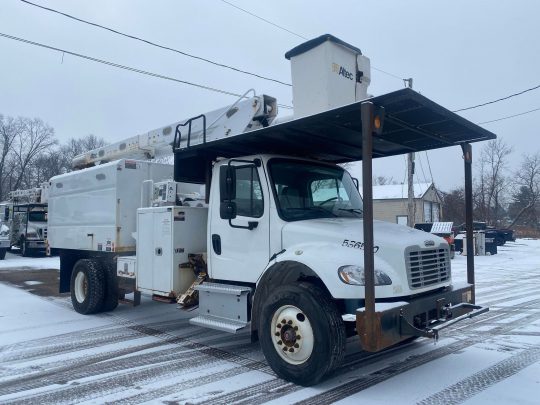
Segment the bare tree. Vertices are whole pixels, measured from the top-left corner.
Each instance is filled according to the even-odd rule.
[[[393,180],[393,177],[379,176],[373,176],[373,185],[391,185],[398,184],[397,182]]]
[[[13,177],[12,189],[26,188],[35,185],[31,178],[31,174],[27,170],[30,166],[34,158],[49,150],[57,144],[54,134],[54,129],[38,118],[31,119],[29,118],[22,118],[23,126],[22,131],[19,132],[13,144],[13,159],[15,166],[16,173]]]
[[[2,200],[6,197],[9,190],[9,186],[8,179],[11,177],[14,167],[7,163],[12,163],[11,161],[13,150],[13,145],[22,132],[24,127],[22,118],[15,119],[11,117],[5,117],[0,114],[0,200]]]
[[[512,152],[512,148],[501,139],[497,139],[488,142],[481,151],[478,166],[479,172],[476,183],[475,204],[477,208],[477,214],[487,222],[497,225],[500,220],[501,206],[505,201],[509,184],[507,177],[504,173],[507,171],[508,157]]]
[[[511,227],[515,225],[523,214],[527,211],[534,208],[537,203],[540,202],[540,152],[529,155],[524,155],[523,160],[519,168],[515,174],[515,182],[520,191],[524,191],[523,188],[525,188],[528,201],[526,203],[517,214],[510,226]]]

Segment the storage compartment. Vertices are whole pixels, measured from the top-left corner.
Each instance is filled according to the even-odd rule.
[[[195,276],[191,268],[181,268],[180,265],[188,262],[188,253],[201,253],[206,251],[206,239],[208,208],[194,207],[164,206],[166,207],[156,207],[142,208],[137,211],[137,289],[144,292],[167,297],[177,297],[186,291],[195,280]]]
[[[133,234],[136,229],[136,211],[141,205],[141,192],[142,184],[145,180],[160,181],[173,178],[173,166],[149,162],[122,159],[117,161],[53,177],[49,193],[48,239],[51,247],[56,248],[116,252],[134,252],[136,243]]]

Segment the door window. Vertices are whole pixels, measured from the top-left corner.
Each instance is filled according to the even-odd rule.
[[[233,201],[236,203],[238,216],[242,216],[260,218],[263,214],[264,207],[262,189],[261,184],[256,167],[250,166],[236,168],[236,197]]]

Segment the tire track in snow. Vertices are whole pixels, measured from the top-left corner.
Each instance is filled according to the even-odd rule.
[[[445,405],[458,404],[470,398],[493,385],[501,381],[514,375],[523,369],[540,360],[540,344],[531,348],[525,349],[518,354],[514,355],[468,377],[418,402],[419,405]]]
[[[527,324],[533,319],[540,319],[540,313],[536,313],[496,328],[488,334],[484,333],[478,334],[419,355],[414,355],[385,367],[375,372],[329,390],[299,402],[306,405],[317,404],[323,405],[340,400],[393,377],[434,360],[459,351],[490,338],[495,334]],[[304,388],[277,378],[261,384],[255,385],[226,394],[212,398],[212,404],[230,404],[250,398],[249,403],[263,403],[293,393]],[[336,377],[350,371],[351,366],[357,363],[368,365],[367,361],[373,359],[372,363],[381,360],[383,356],[392,356],[385,352],[374,354],[364,359],[360,358],[354,362],[348,364],[344,364],[332,373],[328,378]],[[509,311],[503,317],[510,317],[518,311]],[[529,305],[535,305],[540,304],[540,300],[530,301]],[[401,350],[402,346],[394,349]]]

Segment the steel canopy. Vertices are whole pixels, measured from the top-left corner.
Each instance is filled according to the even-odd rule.
[[[176,173],[184,181],[204,182],[205,165],[200,160],[212,160],[219,157],[230,158],[264,153],[297,156],[333,163],[342,163],[362,160],[362,123],[360,107],[363,102],[370,101],[376,107],[382,107],[386,110],[382,134],[373,134],[373,158],[383,157],[459,145],[492,139],[496,139],[496,135],[463,118],[411,89],[403,89],[320,113],[245,133],[231,136],[210,142],[192,145],[188,148],[175,150],[175,160],[182,173]]]

